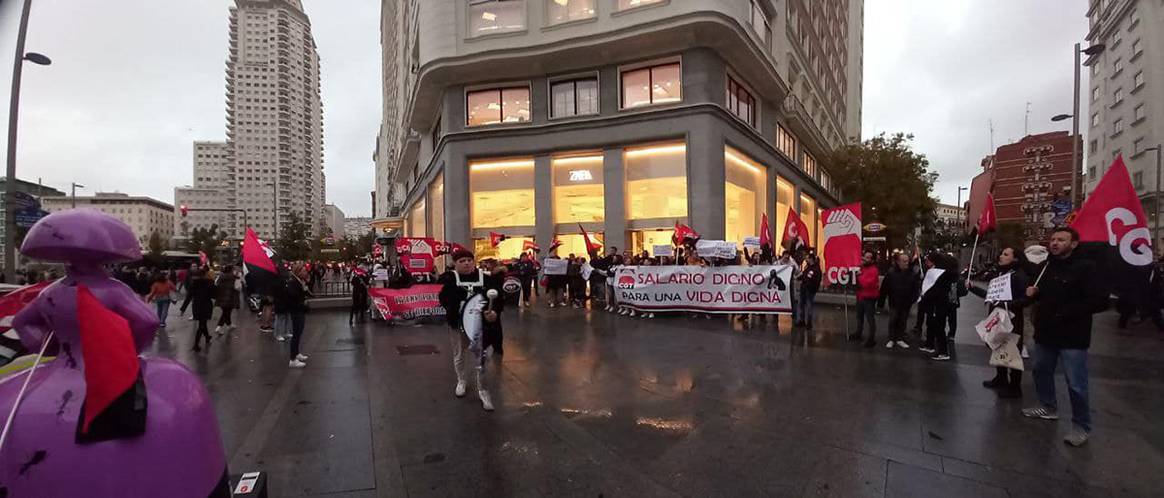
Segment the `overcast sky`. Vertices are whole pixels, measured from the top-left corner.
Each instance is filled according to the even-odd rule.
[[[86,191],[119,191],[173,201],[173,186],[192,183],[191,144],[193,140],[224,140],[224,90],[229,0],[34,0],[26,50],[42,52],[54,59],[52,67],[25,65],[22,95],[18,177],[66,190],[73,181],[87,186]],[[989,119],[994,121],[994,146],[1023,137],[1026,102],[1030,102],[1030,133],[1069,129],[1069,122],[1050,123],[1050,115],[1071,111],[1072,44],[1086,36],[1086,0],[866,0],[864,135],[901,131],[916,134],[916,150],[927,155],[941,177],[936,193],[947,203],[954,203],[958,185],[968,186],[990,148]],[[349,216],[369,215],[374,170],[371,156],[380,119],[379,2],[375,0],[303,0],[321,56],[327,197]],[[10,71],[19,0],[0,0],[0,116],[6,116]],[[6,146],[6,135],[0,133],[0,147]]]

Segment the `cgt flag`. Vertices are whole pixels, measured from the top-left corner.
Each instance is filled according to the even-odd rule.
[[[988,193],[986,197],[986,203],[976,223],[976,227],[978,235],[983,235],[997,228],[997,219],[994,199],[992,193]]]
[[[846,285],[856,283],[856,275],[860,268],[862,243],[861,232],[862,228],[860,203],[853,203],[822,211],[821,217],[825,221],[823,227],[823,250],[826,276],[828,284],[839,284]]]
[[[676,222],[674,228],[674,232],[672,240],[673,245],[684,245],[689,240],[693,242],[697,241],[701,238],[700,234],[687,225]]]
[[[525,240],[523,243],[523,252],[532,250],[536,253],[541,251],[540,247],[532,240]]]
[[[489,237],[490,235],[490,241],[491,247],[496,248],[503,241],[509,238],[505,235],[494,232],[490,232]]]
[[[761,221],[760,234],[759,238],[760,240],[760,248],[765,248],[772,249],[772,239],[770,226],[767,214],[763,213]]]
[[[788,213],[785,226],[785,230],[783,234],[781,243],[783,247],[794,250],[807,245],[808,228],[798,215],[794,208],[790,207]]]
[[[1148,222],[1121,155],[1116,158],[1093,192],[1088,196],[1071,225],[1079,232],[1081,243],[1099,242],[1115,248],[1120,260],[1128,265],[1142,267],[1150,265],[1154,259],[1151,244],[1152,238]]]

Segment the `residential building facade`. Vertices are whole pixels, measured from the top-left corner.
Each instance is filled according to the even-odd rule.
[[[168,247],[174,236],[174,207],[170,204],[145,196],[132,196],[122,193],[98,193],[93,196],[79,196],[75,198],[63,195],[41,197],[42,208],[50,213],[74,208],[86,208],[99,210],[116,218],[130,226],[137,238],[143,251],[147,251],[152,234],[157,233],[161,240],[164,248]]]
[[[1090,74],[1089,92],[1085,97],[1089,105],[1089,115],[1081,125],[1087,130],[1084,186],[1087,193],[1093,190],[1116,156],[1122,156],[1151,223],[1155,223],[1156,166],[1158,150],[1146,150],[1164,143],[1164,28],[1164,4],[1158,1],[1136,0],[1091,0],[1087,15],[1091,26],[1086,41],[1091,45],[1103,44],[1105,48],[1101,53],[1088,57],[1085,64]]]
[[[233,209],[246,211],[246,222],[262,237],[273,239],[278,226],[290,222],[292,214],[307,222],[313,235],[318,234],[325,197],[325,179],[323,169],[322,107],[320,95],[320,63],[309,20],[299,0],[237,0],[230,10],[229,47],[226,68],[226,142],[195,142],[194,186],[175,190],[175,204],[188,206],[192,211],[186,222],[190,227],[218,223],[231,238],[242,239],[244,232],[242,212],[210,213],[197,211],[201,209]]]
[[[368,217],[351,217],[349,218],[345,218],[345,226],[344,231],[345,237],[357,238],[366,234],[372,230],[371,225],[372,218]]]
[[[343,239],[345,236],[346,224],[345,216],[342,210],[332,204],[327,204],[323,206],[322,215],[322,236],[326,237],[330,236],[336,239]]]
[[[474,247],[481,255],[513,257],[529,239],[546,248],[555,237],[564,243],[560,253],[584,253],[580,227],[604,237],[606,245],[637,250],[669,242],[675,222],[687,223],[708,238],[737,241],[758,234],[761,216],[766,212],[779,235],[789,209],[796,209],[819,237],[819,211],[837,203],[839,194],[817,158],[860,136],[860,67],[863,1],[739,0],[433,0],[383,1],[385,98],[384,121],[377,143],[377,212],[372,225],[384,229],[397,200],[405,234],[444,239]],[[487,243],[491,231],[510,236],[496,249]]]
[[[965,218],[965,209],[954,205],[938,204],[935,208],[935,217],[936,221],[944,226],[951,227],[961,226]]]

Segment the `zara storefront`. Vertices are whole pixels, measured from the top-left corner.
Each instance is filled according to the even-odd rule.
[[[579,226],[603,238],[606,246],[641,251],[655,244],[669,244],[675,222],[688,224],[708,238],[742,242],[745,237],[759,235],[762,214],[767,213],[777,241],[790,206],[796,210],[819,238],[819,210],[838,204],[828,174],[817,167],[815,156],[822,153],[822,140],[799,138],[812,133],[805,116],[765,99],[714,50],[698,48],[673,55],[567,73],[444,88],[433,130],[421,138],[416,166],[404,175],[409,193],[404,208],[405,234],[447,239],[474,248],[481,257],[514,258],[529,239],[546,249],[555,237],[563,243],[558,255],[586,254]],[[509,236],[495,249],[488,244],[490,231]]]

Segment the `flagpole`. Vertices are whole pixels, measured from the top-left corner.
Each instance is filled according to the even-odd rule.
[[[968,266],[968,274],[967,276],[968,280],[971,276],[975,253],[979,240],[980,233],[976,232],[975,237],[974,243],[970,257],[970,260]]]

